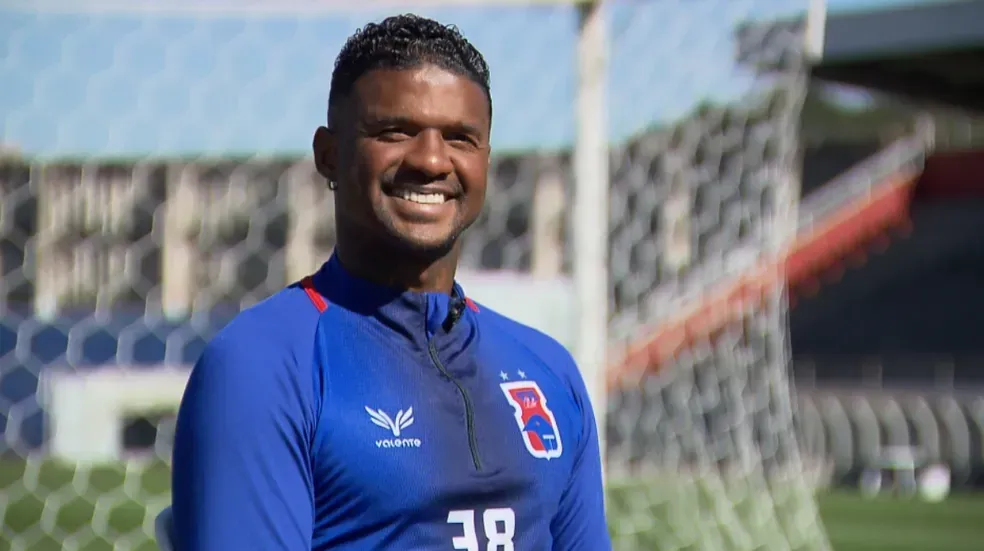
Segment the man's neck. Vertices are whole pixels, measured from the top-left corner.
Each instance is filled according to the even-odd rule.
[[[340,241],[336,244],[335,251],[343,267],[353,275],[383,286],[417,292],[437,292],[450,294],[453,287],[459,253],[457,244],[449,251],[440,257],[430,258],[417,254],[393,250],[389,248],[363,246],[363,244],[344,244]]]

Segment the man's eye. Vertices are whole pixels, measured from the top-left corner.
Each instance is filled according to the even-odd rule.
[[[411,137],[409,133],[404,130],[393,128],[395,129],[385,129],[378,133],[379,137],[384,139],[391,140],[402,140]]]
[[[477,145],[475,141],[471,136],[464,134],[450,134],[445,136],[445,140],[449,142],[472,146]]]

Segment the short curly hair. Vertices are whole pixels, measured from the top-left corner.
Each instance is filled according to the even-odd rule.
[[[379,23],[371,23],[358,30],[346,41],[336,59],[331,81],[329,97],[328,119],[330,124],[333,118],[332,114],[349,95],[356,81],[367,72],[378,69],[409,69],[425,64],[432,64],[471,80],[482,88],[488,100],[490,117],[492,110],[489,69],[483,56],[454,26],[442,24],[434,20],[411,14],[387,17]]]

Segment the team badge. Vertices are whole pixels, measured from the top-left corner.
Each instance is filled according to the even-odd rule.
[[[547,407],[546,398],[535,381],[525,381],[507,382],[499,384],[514,411],[514,415],[527,449],[535,458],[550,459],[560,457],[563,450],[558,424],[552,411]]]

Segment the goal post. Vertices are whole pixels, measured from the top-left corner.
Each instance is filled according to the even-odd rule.
[[[162,373],[177,381],[232,312],[255,303],[316,268],[334,247],[334,205],[308,154],[310,134],[323,119],[332,60],[345,37],[364,23],[397,12],[418,12],[458,26],[489,59],[496,116],[486,210],[464,239],[461,278],[511,314],[558,337],[578,359],[596,414],[604,459],[610,527],[616,549],[829,549],[795,427],[796,401],[787,372],[789,358],[782,254],[794,237],[798,191],[797,131],[808,41],[804,15],[824,12],[808,0],[695,0],[687,2],[614,2],[563,0],[306,0],[195,1],[37,0],[8,2],[0,11],[18,26],[0,40],[10,54],[0,75],[38,93],[0,97],[8,117],[0,145],[18,154],[0,157],[0,478],[2,527],[15,549],[52,547],[150,549],[155,515],[168,501],[171,421],[157,418],[158,443],[135,450],[112,435],[143,407],[134,403],[97,409],[114,428],[80,428],[100,436],[98,450],[89,439],[52,434],[60,427],[88,423],[63,396],[96,380],[102,396],[151,395],[155,415],[176,405],[177,391],[160,383]]]
[[[607,408],[605,381],[607,364],[609,282],[608,277],[608,234],[598,228],[608,228],[609,158],[606,93],[608,44],[606,26],[600,1],[587,1],[579,6],[579,18],[577,48],[576,132],[574,152],[574,186],[572,220],[573,277],[576,291],[578,336],[573,352],[589,392],[589,398],[599,420],[603,419]],[[598,422],[599,442],[605,443],[605,423]],[[604,464],[606,447],[602,444],[601,451]]]

